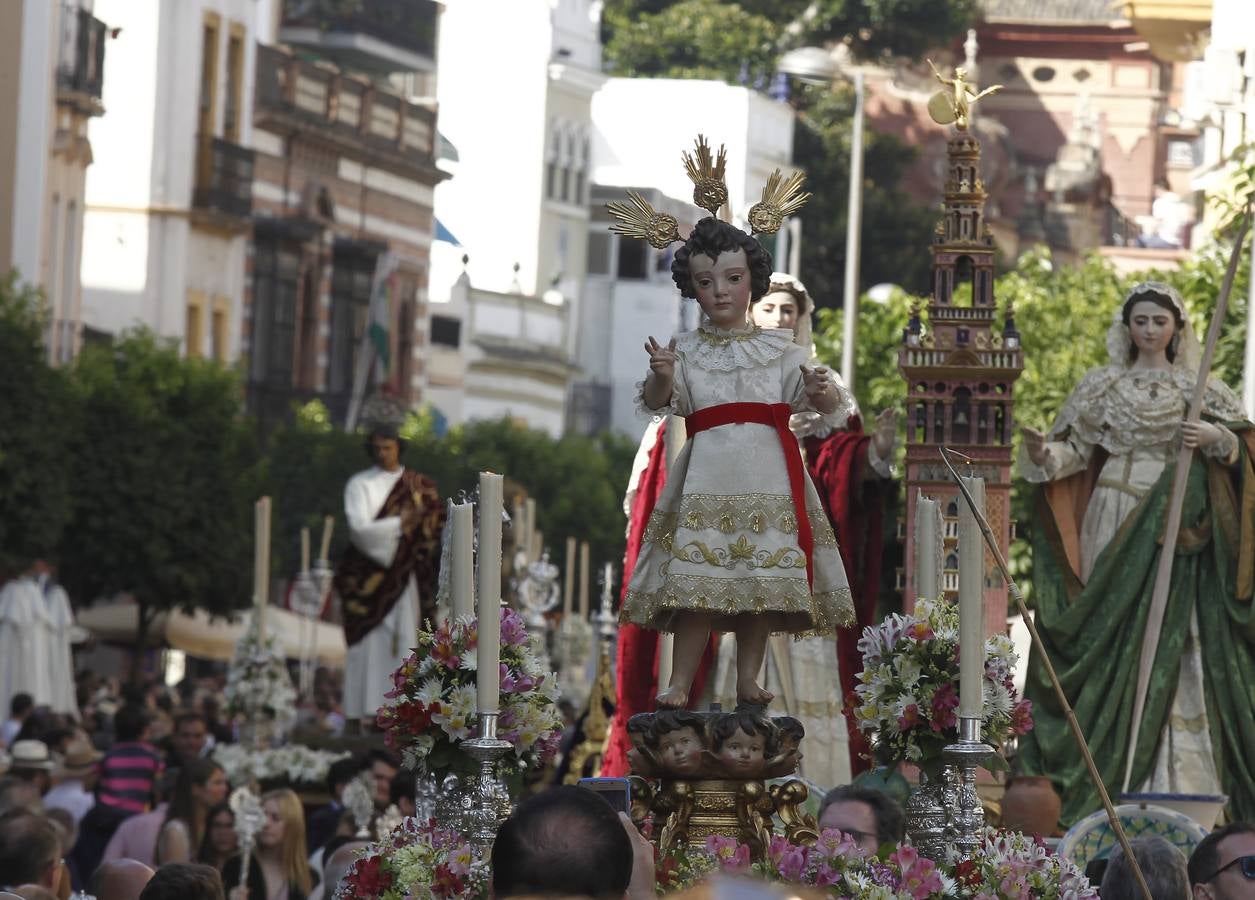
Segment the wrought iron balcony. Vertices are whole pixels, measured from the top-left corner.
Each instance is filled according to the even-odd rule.
[[[193,196],[193,208],[197,213],[211,217],[224,227],[247,227],[252,213],[252,189],[254,162],[254,151],[216,137],[201,135],[197,157],[196,184]]]
[[[87,115],[103,114],[102,97],[104,59],[107,28],[105,23],[93,17],[89,11],[81,9],[67,9],[63,27],[62,51],[57,70],[58,101],[76,106]]]
[[[435,0],[284,0],[279,40],[288,45],[310,51],[349,69],[380,74],[399,72],[433,72],[436,64],[436,40],[439,5]]]

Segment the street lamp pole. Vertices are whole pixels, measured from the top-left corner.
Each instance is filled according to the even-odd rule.
[[[845,269],[843,300],[842,377],[848,389],[853,393],[855,380],[855,347],[859,300],[858,282],[861,244],[862,193],[863,183],[864,73],[856,70],[853,75],[855,95],[855,107],[852,126]]]

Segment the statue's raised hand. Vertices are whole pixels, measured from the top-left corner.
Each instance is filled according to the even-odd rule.
[[[674,377],[676,358],[676,340],[674,336],[666,346],[660,345],[651,335],[644,346],[650,357],[650,370],[656,375],[664,379],[669,383]]]

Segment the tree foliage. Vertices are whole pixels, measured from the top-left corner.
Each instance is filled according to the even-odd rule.
[[[74,408],[63,371],[48,367],[42,337],[46,319],[40,293],[19,283],[14,273],[0,280],[0,581],[26,570],[36,558],[51,558],[70,512],[70,484],[66,467],[66,448],[74,427]]]
[[[108,345],[86,348],[71,371],[81,422],[63,457],[74,495],[73,516],[62,537],[60,555],[62,581],[80,601],[127,591],[140,606],[141,639],[155,611],[201,608],[220,615],[247,605],[251,597],[252,533],[250,507],[256,486],[256,450],[242,417],[241,392],[236,375],[211,361],[181,358],[176,344],[138,330]]]

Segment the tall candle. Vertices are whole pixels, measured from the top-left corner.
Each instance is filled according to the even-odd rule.
[[[568,537],[566,541],[566,547],[564,581],[564,603],[563,607],[564,615],[568,615],[572,612],[574,600],[574,581],[577,562],[576,549],[577,543],[575,537]]]
[[[513,549],[514,553],[527,550],[526,542],[527,538],[526,513],[525,506],[521,500],[517,500],[512,504],[511,519],[511,529]]]
[[[985,550],[983,536],[976,517],[966,502],[959,497],[958,547],[959,557],[960,674],[960,695],[959,716],[979,717],[983,714],[983,685],[985,658],[985,633],[983,617],[984,570]],[[982,514],[985,506],[984,479],[977,476],[962,479]]]
[[[525,523],[526,529],[523,536],[522,548],[529,557],[529,562],[535,560],[534,547],[537,519],[537,505],[535,499],[529,497],[525,502]]]
[[[599,603],[599,613],[605,614],[612,609],[613,567],[610,562],[605,562],[603,570],[603,588]]]
[[[502,534],[501,530],[503,506],[502,491],[502,475],[481,471],[479,485],[480,520],[479,525],[479,550],[480,556],[479,575],[477,670],[477,710],[481,713],[497,712],[499,708],[499,684]]]
[[[324,524],[320,550],[319,558],[325,560],[329,558],[329,552],[334,522],[334,517],[328,514],[324,519]]]
[[[300,532],[301,548],[301,552],[300,573],[308,573],[310,569],[310,532],[308,527],[302,527]]]
[[[258,502],[258,512],[259,524],[257,544],[259,558],[258,562],[256,599],[258,607],[259,628],[264,635],[265,608],[268,604],[269,590],[270,539],[271,523],[271,497],[263,496]]]
[[[915,598],[926,598],[931,601],[935,601],[939,598],[937,560],[937,512],[938,502],[923,495],[922,491],[917,494],[915,517],[914,548],[915,570]]]
[[[586,618],[589,610],[589,587],[590,547],[588,542],[581,542],[580,547],[579,601],[578,614],[581,618]]]
[[[455,619],[469,619],[474,616],[473,507],[470,503],[453,504],[450,525],[452,529],[451,544],[451,561],[452,569],[450,581],[452,612]]]
[[[531,546],[531,552],[530,557],[532,561],[539,561],[543,553],[544,537],[542,532],[538,530],[532,531]]]

